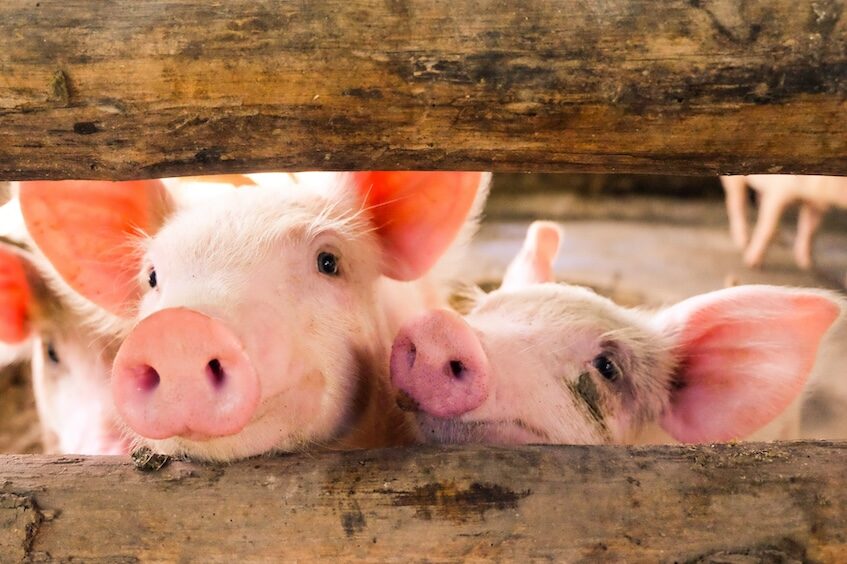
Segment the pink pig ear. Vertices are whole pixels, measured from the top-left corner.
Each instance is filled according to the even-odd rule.
[[[406,281],[418,278],[427,272],[445,252],[457,236],[468,218],[478,193],[488,181],[489,175],[477,172],[359,172],[352,175],[356,188],[361,195],[374,220],[384,253],[384,274],[394,279]]]
[[[522,248],[519,253],[508,266],[501,285],[501,289],[513,289],[535,284],[555,281],[555,276],[553,264],[559,251],[561,236],[561,230],[557,224],[545,221],[535,221],[530,225]]]
[[[24,260],[17,254],[12,251],[0,246],[0,341],[11,344],[22,342],[29,337],[31,331],[29,318],[33,303],[31,288],[27,278]]]
[[[812,370],[821,340],[841,311],[840,303],[824,293],[766,286],[740,286],[688,299],[660,313],[657,320],[664,331],[671,335],[679,362],[669,407],[661,421],[662,427],[680,442],[726,441],[747,436],[767,424],[784,410],[801,392]]]
[[[164,185],[157,180],[123,182],[87,181],[52,181],[21,182],[19,192],[20,205],[28,231],[39,248],[66,282],[76,291],[94,303],[117,315],[127,315],[139,292],[136,277],[139,273],[141,257],[132,243],[145,234],[152,234],[159,228],[169,207]]]

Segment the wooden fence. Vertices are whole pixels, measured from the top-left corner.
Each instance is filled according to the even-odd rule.
[[[342,0],[306,1],[200,0],[3,0],[0,4],[0,180],[83,178],[119,179],[268,170],[457,169],[712,174],[749,172],[847,174],[847,16],[841,0],[674,0],[533,1],[477,0]],[[157,471],[141,471],[124,458],[0,456],[0,561],[230,561],[353,558],[407,562],[476,559],[583,561],[754,562],[847,561],[847,443],[819,443],[634,448],[612,447],[430,448],[264,457],[219,467],[174,461]]]
[[[356,559],[403,562],[475,560],[585,562],[847,562],[847,443],[799,443],[628,448],[590,446],[418,448],[264,457],[223,466],[172,462],[158,471],[140,471],[120,457],[5,456],[0,464],[0,549],[9,561],[161,562],[334,561]]]
[[[525,0],[324,0],[319,2],[232,0],[210,3],[205,0],[5,0],[0,3],[0,179],[48,178],[113,179],[263,170],[450,169],[512,171],[584,171],[706,174],[749,172],[847,174],[847,18],[842,0],[667,0]]]

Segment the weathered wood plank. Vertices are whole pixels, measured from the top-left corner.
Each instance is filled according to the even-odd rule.
[[[624,448],[620,447],[426,448],[297,455],[249,460],[226,466],[204,466],[175,461],[157,472],[141,472],[122,458],[60,458],[30,455],[0,457],[0,547],[7,562],[18,558],[115,562],[236,561],[311,561],[335,558],[398,561],[453,561],[469,558],[492,558],[523,562],[533,558],[560,561],[749,561],[791,562],[796,561],[847,562],[847,443],[822,442],[685,447]]]
[[[354,169],[455,169],[712,173],[725,172],[797,172],[847,174],[847,17],[841,0],[669,0],[658,5],[653,0],[532,0],[518,3],[499,0],[352,0],[296,1],[117,0],[93,3],[85,0],[4,0],[0,5],[0,178],[127,178],[256,170]]]

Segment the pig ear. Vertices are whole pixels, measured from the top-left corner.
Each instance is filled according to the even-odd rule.
[[[528,285],[555,281],[553,265],[559,250],[561,238],[561,230],[557,224],[545,221],[535,221],[530,225],[522,249],[509,265],[503,279],[500,289],[513,289],[523,287]]]
[[[384,252],[384,274],[394,279],[407,281],[419,278],[431,268],[456,238],[471,212],[478,193],[489,182],[490,174],[475,172],[361,172],[352,174],[353,182],[373,218]]]
[[[21,182],[19,190],[20,205],[28,231],[39,248],[70,287],[89,300],[117,315],[126,315],[139,292],[136,277],[140,269],[140,255],[133,243],[145,234],[152,235],[160,226],[169,207],[164,185],[157,180],[122,182],[88,181],[34,182]]]
[[[656,321],[670,337],[679,363],[670,397],[670,404],[661,421],[662,427],[680,442],[726,441],[747,436],[768,423],[783,411],[801,392],[812,370],[821,340],[841,312],[840,302],[824,293],[766,286],[740,286],[707,294],[686,300],[660,313]]]
[[[0,341],[10,344],[20,343],[28,338],[30,334],[30,313],[33,303],[32,291],[27,278],[27,270],[23,258],[16,253],[0,245]]]

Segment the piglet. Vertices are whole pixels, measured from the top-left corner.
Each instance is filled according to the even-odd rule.
[[[51,287],[49,276],[39,265],[39,261],[19,239],[4,235],[0,244],[0,342],[6,347],[17,347],[21,352],[18,356],[31,361],[33,387],[45,451],[49,453],[74,454],[126,454],[130,445],[121,433],[110,391],[109,378],[112,360],[117,349],[112,335],[98,332],[87,325],[84,318]],[[13,200],[4,211],[17,203]]]
[[[732,238],[738,248],[744,250],[744,263],[751,267],[758,267],[762,265],[768,247],[778,227],[780,218],[788,206],[796,202],[801,203],[794,246],[795,263],[802,269],[810,269],[813,264],[812,251],[814,236],[827,210],[833,206],[847,209],[847,178],[826,176],[757,175],[743,176],[722,176],[721,180],[726,194],[726,203]],[[759,215],[751,238],[748,234],[746,212],[748,185],[757,191],[760,197]]]
[[[398,405],[416,414],[420,441],[456,443],[633,443],[654,423],[680,442],[724,441],[743,438],[764,427],[793,404],[805,386],[814,365],[820,343],[841,312],[841,302],[833,293],[766,286],[741,286],[694,297],[656,312],[623,308],[585,288],[553,283],[542,250],[521,251],[539,260],[518,259],[510,268],[522,269],[524,284],[512,284],[482,296],[465,318],[446,310],[434,310],[406,324],[397,334],[391,353],[391,379],[398,392]]]
[[[476,225],[476,216],[484,201],[490,174],[445,172],[368,172],[343,174],[251,175],[250,185],[183,204],[158,180],[116,184],[104,182],[31,182],[21,185],[20,198],[28,229],[40,249],[67,284],[119,325],[123,341],[113,366],[112,391],[119,414],[137,441],[161,452],[223,461],[275,450],[289,451],[312,447],[357,448],[406,443],[411,439],[409,421],[395,406],[388,382],[388,355],[398,326],[423,310],[446,302],[452,269]]]

